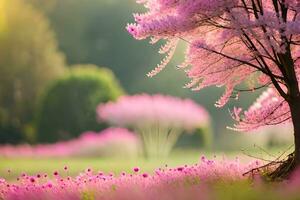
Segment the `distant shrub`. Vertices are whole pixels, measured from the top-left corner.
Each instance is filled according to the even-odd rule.
[[[93,130],[98,131],[104,128],[105,124],[98,124],[96,121],[96,108],[99,103],[116,100],[123,92],[123,91],[112,72],[108,69],[102,68],[92,65],[73,66],[68,74],[56,81],[49,87],[41,101],[39,110],[37,116],[37,138],[39,142],[54,142],[60,140],[66,140],[77,136],[81,133],[88,130]]]
[[[177,142],[175,147],[182,148],[195,148],[200,149],[198,148],[209,150],[212,148],[213,144],[213,133],[212,128],[213,127],[209,126],[197,127],[193,132],[193,134],[182,134],[179,138]]]
[[[253,136],[253,138],[249,137],[250,142],[252,138],[253,143],[257,143],[262,146],[266,148],[276,148],[285,146],[289,146],[293,144],[294,137],[293,132],[293,126],[289,123],[285,123],[287,124],[281,124],[274,126],[264,127],[257,130],[250,132],[254,135],[256,135],[256,139],[255,141]]]
[[[20,130],[16,127],[12,125],[6,124],[4,125],[0,125],[0,132],[1,130],[0,139],[0,144],[17,144],[25,141],[24,134],[22,134],[21,130]]]
[[[88,157],[121,157],[132,158],[137,157],[139,152],[140,144],[139,138],[133,133],[123,128],[108,128],[98,133],[92,132],[85,132],[76,140],[78,144],[73,146],[73,151],[72,156]],[[80,146],[80,148],[76,148],[76,146]]]
[[[0,146],[0,157],[23,157],[36,158],[55,157],[53,158],[62,157],[120,157],[133,158],[137,156],[139,152],[140,144],[139,138],[133,133],[126,129],[120,128],[108,128],[98,133],[94,132],[85,132],[79,137],[71,140],[58,142],[53,144],[46,144],[30,145],[26,144],[18,145],[13,145],[9,144]]]

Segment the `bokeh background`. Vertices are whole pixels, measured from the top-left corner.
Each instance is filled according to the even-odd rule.
[[[124,30],[127,23],[133,21],[132,13],[141,11],[141,7],[136,4],[134,0],[6,0],[0,0],[0,143],[4,144],[39,143],[50,143],[59,140],[67,140],[78,136],[84,131],[99,131],[107,125],[97,123],[95,110],[98,103],[116,99],[121,94],[158,93],[192,99],[205,107],[211,115],[212,120],[213,148],[217,150],[237,150],[254,144],[265,145],[274,144],[270,140],[271,136],[264,133],[254,135],[234,132],[225,128],[233,123],[229,111],[234,106],[248,107],[257,97],[259,93],[253,93],[241,96],[239,100],[233,100],[220,110],[213,105],[222,93],[222,88],[211,88],[198,92],[193,92],[182,87],[188,81],[183,71],[176,69],[176,65],[181,63],[184,57],[184,44],[180,45],[172,61],[165,70],[153,78],[146,77],[146,73],[152,70],[162,58],[157,53],[159,46],[149,45],[147,41],[136,41]],[[180,138],[179,143],[186,147],[192,146],[188,139]]]

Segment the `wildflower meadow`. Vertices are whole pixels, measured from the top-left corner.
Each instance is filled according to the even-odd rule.
[[[300,200],[300,0],[87,0],[0,0],[0,200],[215,200]]]

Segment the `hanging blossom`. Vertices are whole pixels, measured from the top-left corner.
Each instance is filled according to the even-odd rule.
[[[250,108],[241,115],[242,109],[240,108],[234,108],[232,114],[233,118],[238,122],[233,129],[240,131],[251,131],[266,125],[277,125],[286,122],[286,123],[291,122],[291,118],[288,104],[273,88],[269,88],[268,90],[262,93],[262,94]]]
[[[267,126],[276,125],[287,124],[287,126],[291,126],[291,114],[289,106],[287,101],[272,87],[270,87],[260,95],[254,103],[245,111],[241,108],[237,108],[235,107],[231,113],[232,118],[237,122],[233,127],[227,127],[230,129],[238,131],[242,131],[247,132],[251,131]],[[295,55],[295,61],[296,59],[295,66],[296,70],[297,78],[300,79],[300,75],[299,48],[298,51]],[[261,80],[262,83],[266,80]]]
[[[97,112],[100,120],[107,122],[114,125],[131,128],[141,135],[143,142],[146,157],[160,157],[167,156],[176,142],[178,138],[183,131],[191,132],[198,128],[204,128],[209,129],[210,123],[210,118],[208,113],[203,107],[188,99],[182,99],[170,96],[141,94],[143,95],[123,96],[115,102],[111,102],[98,105]],[[207,132],[206,134],[211,134]]]
[[[266,87],[270,89],[246,112],[239,119],[237,115],[239,108],[233,111],[235,119],[244,120],[244,125],[241,121],[234,129],[241,130],[246,130],[266,125],[276,124],[280,122],[289,120],[289,108],[286,102],[289,92],[289,79],[293,78],[287,67],[286,60],[289,60],[290,66],[299,80],[300,55],[299,51],[300,41],[300,4],[298,0],[266,0],[262,1],[242,0],[145,0],[137,2],[146,6],[147,12],[142,14],[134,14],[136,23],[128,24],[127,29],[132,36],[139,40],[149,38],[152,44],[160,40],[166,41],[166,48],[160,53],[165,53],[166,57],[157,68],[148,74],[151,77],[161,71],[170,61],[179,40],[187,43],[187,49],[185,55],[185,60],[178,68],[183,69],[191,80],[184,87],[197,91],[210,86],[225,87],[225,92],[216,103],[216,107],[222,107],[232,98],[238,98],[240,93],[246,91],[252,91]],[[260,103],[265,106],[259,107]],[[272,119],[278,117],[280,119]]]
[[[283,124],[291,127],[291,114],[289,106],[287,101],[272,87],[271,87],[262,93],[249,109],[245,111],[241,108],[234,108],[231,114],[233,118],[237,123],[232,127],[227,128],[238,131],[243,131],[247,132],[255,130],[261,128],[265,126],[277,125],[281,125]],[[300,80],[300,65],[299,61],[295,62],[297,75]],[[300,55],[294,54],[298,56]]]
[[[27,144],[14,146],[15,145],[4,145],[0,146],[0,157],[58,157],[81,156],[98,156],[102,157],[107,156],[107,157],[114,156],[137,156],[139,149],[139,140],[134,133],[122,128],[111,128],[103,130],[99,133],[91,132],[85,132],[78,138],[67,141],[59,142],[52,144],[40,144],[32,146]]]

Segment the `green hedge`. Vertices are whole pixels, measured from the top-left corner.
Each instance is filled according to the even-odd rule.
[[[206,126],[208,127],[200,127],[196,129],[193,133],[186,133],[181,135],[176,144],[176,147],[181,148],[198,148],[207,150],[211,150],[213,147],[213,131],[211,125]]]
[[[50,86],[41,100],[36,122],[37,132],[37,142],[54,142],[60,140],[64,140],[76,137],[85,131],[90,130],[98,131],[106,127],[104,124],[99,124],[96,119],[96,108],[99,103],[117,99],[124,92],[112,72],[108,69],[102,68],[92,65],[72,66],[69,73],[60,79],[56,81]]]

